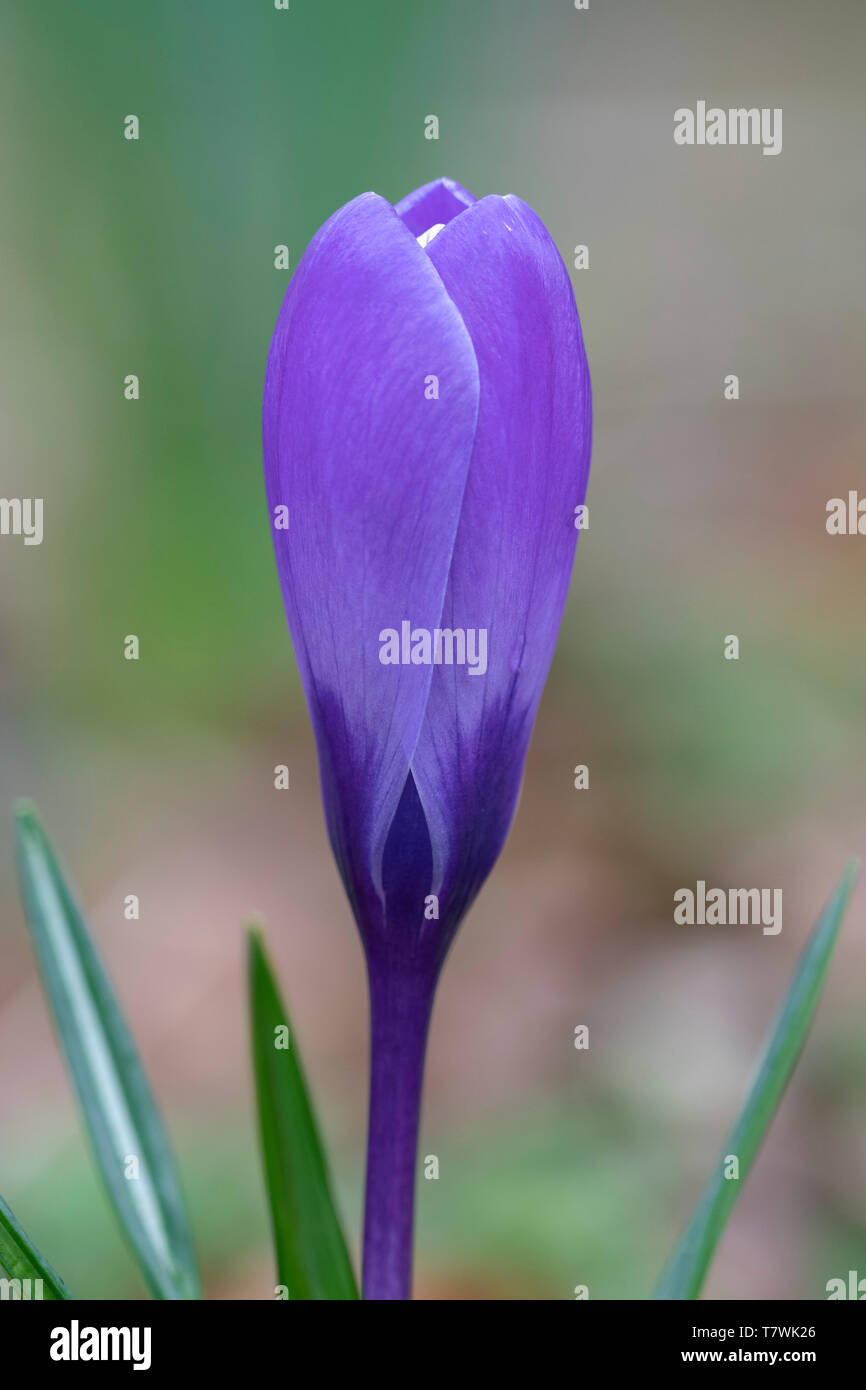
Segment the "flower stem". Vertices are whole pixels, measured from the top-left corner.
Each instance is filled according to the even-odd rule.
[[[416,1155],[426,1043],[437,973],[416,968],[412,962],[383,963],[368,961],[371,1021],[371,1069],[363,1261],[363,1297],[368,1300],[403,1300],[411,1298],[412,1252]]]

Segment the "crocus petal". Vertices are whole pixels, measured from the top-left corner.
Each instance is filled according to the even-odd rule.
[[[434,884],[447,939],[496,860],[513,816],[529,737],[552,655],[568,587],[576,543],[575,508],[584,501],[589,465],[591,425],[590,383],[571,283],[559,253],[540,219],[519,198],[486,197],[445,226],[426,249],[474,342],[481,383],[478,423],[441,622],[446,629],[487,629],[487,673],[470,675],[467,666],[436,666],[412,770],[431,836]]]
[[[476,202],[474,196],[454,180],[447,178],[441,178],[417,188],[395,205],[395,210],[400,218],[416,237],[420,236],[429,228],[438,223],[445,225]]]
[[[427,253],[386,200],[368,192],[334,214],[311,242],[287,290],[273,337],[266,374],[263,420],[266,485],[272,525],[279,505],[289,507],[289,529],[273,529],[279,576],[294,646],[315,729],[330,838],[351,900],[359,917],[372,890],[380,896],[384,845],[402,795],[427,700],[431,667],[380,663],[380,631],[399,628],[403,619],[432,629],[439,621],[472,447],[478,404],[478,372],[472,342]],[[441,399],[426,399],[425,380],[438,376]]]

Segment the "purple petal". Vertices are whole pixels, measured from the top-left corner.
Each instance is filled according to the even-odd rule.
[[[442,896],[441,914],[451,932],[496,860],[510,825],[534,718],[552,656],[569,583],[576,541],[575,508],[585,500],[591,441],[590,381],[569,275],[545,226],[525,203],[512,196],[486,197],[443,228],[426,250],[473,339],[481,383],[476,435],[441,622],[444,628],[487,629],[487,674],[470,675],[467,666],[435,666],[425,718],[413,760],[413,774],[432,838],[434,888]]]
[[[359,915],[374,894],[382,895],[382,861],[388,831],[403,793],[426,704],[431,667],[381,664],[379,633],[406,620],[433,629],[439,620],[472,446],[478,403],[477,366],[471,340],[426,253],[386,200],[368,192],[341,208],[316,234],[290,282],[274,332],[266,373],[263,420],[266,485],[272,525],[278,505],[290,508],[290,530],[273,529],[279,576],[294,646],[316,733],[329,834],[350,898]],[[425,398],[425,379],[438,376],[441,399]]]
[[[452,179],[440,178],[416,189],[395,205],[396,213],[417,238],[436,223],[445,225],[476,202],[474,196]]]

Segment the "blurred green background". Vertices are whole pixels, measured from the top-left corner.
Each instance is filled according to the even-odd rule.
[[[317,227],[336,207],[367,188],[392,199],[443,173],[476,192],[518,192],[545,219],[570,267],[577,243],[589,245],[590,269],[572,272],[595,386],[595,439],[590,516],[510,842],[452,952],[434,1015],[421,1152],[440,1156],[439,1182],[420,1182],[416,1293],[423,1298],[570,1298],[579,1283],[595,1298],[645,1298],[715,1158],[808,929],[866,829],[863,630],[866,539],[825,534],[826,499],[866,485],[864,465],[863,70],[866,14],[857,0],[618,3],[523,0],[293,0],[287,13],[265,0],[44,0],[0,14],[0,125],[2,129],[3,495],[45,498],[44,544],[0,537],[0,778],[3,804],[33,795],[73,876],[137,1037],[182,1161],[210,1298],[270,1298],[275,1283],[251,1107],[241,924],[263,915],[334,1157],[348,1232],[357,1248],[365,1123],[366,1001],[360,948],[325,841],[312,740],[276,584],[261,477],[260,404],[265,355],[287,276],[274,268],[274,246],[288,244],[293,268]],[[856,892],[808,1050],[721,1248],[706,1293],[714,1298],[822,1298],[827,1279],[865,1268],[866,893]],[[142,1289],[93,1173],[26,943],[6,832],[0,867],[0,1192],[79,1295],[141,1297]],[[672,111],[696,103],[784,108],[784,150],[675,147]],[[713,885],[782,887],[785,929],[674,927],[673,890],[701,879]],[[290,765],[291,790],[273,790],[274,764]],[[725,634],[740,636],[740,662],[722,660]],[[739,374],[740,401],[723,400],[723,376]],[[141,660],[123,660],[125,634],[140,636]],[[590,766],[590,790],[573,790],[574,764]],[[141,377],[140,401],[122,396],[127,373]],[[122,138],[128,113],[142,122],[138,143]],[[140,921],[123,919],[128,893],[141,898]],[[572,1047],[578,1023],[590,1026],[589,1052]],[[423,138],[428,113],[440,118],[439,141]]]

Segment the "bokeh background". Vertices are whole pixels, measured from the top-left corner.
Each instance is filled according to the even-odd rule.
[[[287,278],[272,262],[279,242],[297,259],[322,220],[365,188],[392,198],[443,172],[481,193],[516,191],[540,211],[570,266],[577,243],[589,245],[590,269],[572,272],[594,378],[595,440],[590,515],[510,843],[453,949],[434,1013],[421,1153],[440,1156],[440,1180],[420,1183],[416,1287],[419,1298],[566,1298],[583,1282],[593,1298],[645,1298],[714,1161],[809,927],[865,832],[864,539],[825,534],[826,499],[866,485],[864,465],[864,9],[858,2],[595,0],[584,14],[568,0],[294,0],[284,14],[268,0],[47,0],[3,8],[0,24],[3,495],[45,497],[44,544],[0,538],[0,776],[3,806],[33,795],[76,883],[159,1096],[183,1169],[210,1298],[270,1298],[274,1280],[251,1099],[242,925],[264,918],[333,1155],[347,1231],[357,1249],[365,1130],[366,1004],[361,953],[325,839],[312,741],[275,579],[261,475],[259,417],[265,351]],[[855,895],[808,1049],[721,1247],[706,1292],[713,1298],[822,1298],[827,1279],[865,1268],[866,889]],[[7,820],[0,862],[0,1191],[79,1295],[139,1297],[144,1293],[94,1174],[35,974],[17,898]],[[784,151],[674,146],[673,110],[708,103],[784,108]],[[782,887],[785,929],[674,927],[673,892],[702,878],[712,885]],[[124,634],[140,635],[141,660],[122,660]],[[290,765],[291,790],[273,790],[274,764]],[[725,634],[740,636],[740,661],[722,660]],[[740,375],[741,400],[723,400],[723,377]],[[589,764],[590,790],[573,790],[574,764]],[[140,142],[121,138],[128,113],[141,118]],[[141,921],[123,919],[126,894],[140,895]],[[135,372],[142,399],[125,402],[122,378]],[[590,1026],[589,1052],[572,1047],[578,1023]],[[424,140],[425,115],[439,116],[440,140]]]

